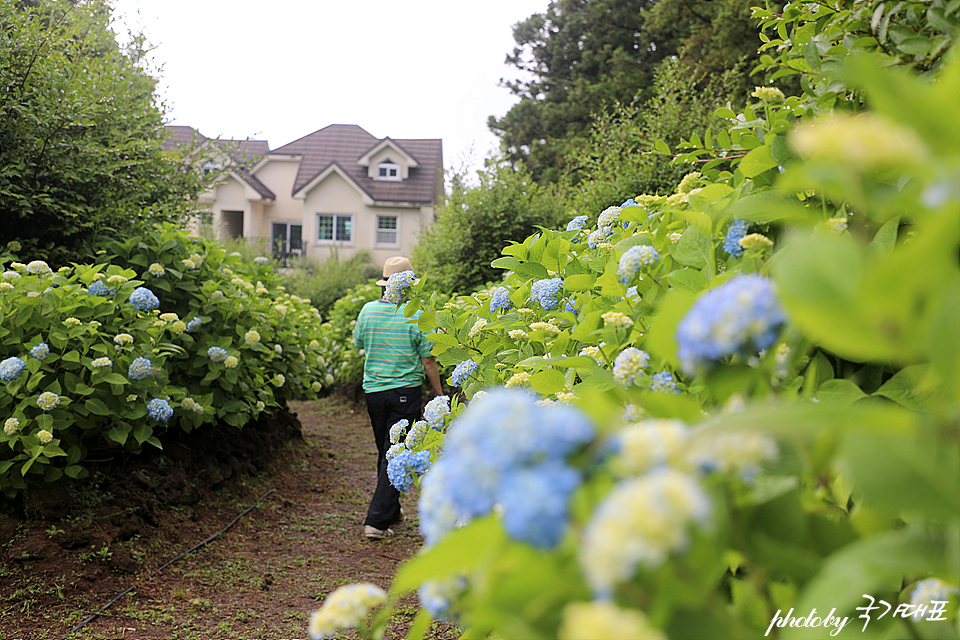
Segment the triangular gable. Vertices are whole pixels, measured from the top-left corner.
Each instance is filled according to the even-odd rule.
[[[387,137],[380,141],[358,159],[357,164],[364,167],[368,167],[372,158],[383,149],[389,147],[404,158],[404,163],[410,168],[418,168],[420,165],[419,161],[396,142]]]
[[[302,188],[293,194],[294,199],[306,199],[307,195],[310,191],[333,173],[336,173],[360,194],[363,202],[367,205],[373,205],[374,201],[370,194],[365,190],[352,178],[347,173],[337,162],[331,162],[327,167]]]

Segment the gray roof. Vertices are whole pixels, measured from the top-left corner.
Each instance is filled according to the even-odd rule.
[[[225,140],[208,138],[192,127],[171,125],[165,128],[168,135],[162,143],[162,149],[171,150],[182,145],[208,143],[212,143],[229,152],[230,156],[237,164],[233,169],[243,180],[263,197],[272,200],[276,199],[275,193],[249,172],[248,167],[252,166],[258,159],[270,154],[268,141],[262,140]]]
[[[438,139],[378,139],[357,125],[331,125],[272,151],[272,155],[297,155],[302,157],[292,192],[297,193],[334,164],[363,190],[374,201],[391,202],[430,203],[434,201],[442,164],[442,141]],[[367,176],[367,168],[357,164],[358,160],[385,140],[389,140],[418,162],[419,167],[410,169],[408,178],[399,182],[375,180]]]

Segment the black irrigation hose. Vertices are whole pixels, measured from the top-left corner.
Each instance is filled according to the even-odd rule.
[[[219,531],[200,542],[190,549],[180,554],[167,562],[154,571],[154,575],[160,574],[167,568],[187,555],[208,544],[230,529],[244,516],[255,508],[267,497],[277,490],[271,489],[265,493],[253,504],[240,513],[228,524]],[[92,622],[123,597],[135,589],[136,585],[127,588],[98,610],[58,639],[64,640],[88,624]]]

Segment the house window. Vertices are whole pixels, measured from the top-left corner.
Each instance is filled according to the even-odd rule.
[[[344,242],[348,243],[352,241],[352,215],[318,214],[318,241],[323,242]]]
[[[397,216],[377,216],[378,223],[376,240],[377,244],[388,245],[398,245],[398,240],[397,226],[398,222]]]
[[[383,162],[378,165],[377,174],[377,179],[379,180],[400,181],[401,179],[398,165],[388,158]]]

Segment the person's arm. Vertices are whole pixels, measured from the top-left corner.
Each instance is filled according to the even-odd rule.
[[[421,363],[422,363],[433,390],[434,396],[441,396],[443,394],[438,367],[435,357],[431,356],[421,358]]]

